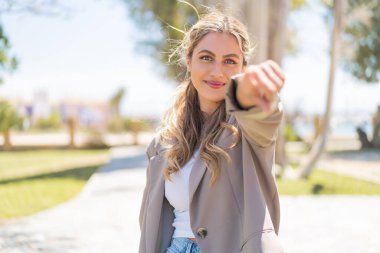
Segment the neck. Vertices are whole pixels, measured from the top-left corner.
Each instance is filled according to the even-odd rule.
[[[207,121],[207,117],[211,116],[216,110],[220,105],[220,102],[208,102],[206,103],[200,103],[200,108],[203,115],[206,119]]]

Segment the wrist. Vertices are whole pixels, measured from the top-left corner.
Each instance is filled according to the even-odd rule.
[[[244,91],[244,88],[242,84],[242,78],[243,78],[242,74],[240,74],[238,75],[233,77],[236,86],[235,91],[235,95],[236,101],[242,109],[247,110],[255,106],[257,105],[253,102],[251,97],[246,95],[248,93]]]

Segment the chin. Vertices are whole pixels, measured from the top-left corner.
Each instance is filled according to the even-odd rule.
[[[220,98],[213,98],[208,101],[210,101],[214,103],[220,103],[224,101],[224,97]]]

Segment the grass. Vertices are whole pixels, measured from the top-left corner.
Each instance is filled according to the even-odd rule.
[[[66,201],[72,198],[80,192],[89,178],[97,169],[101,165],[107,162],[108,158],[108,150],[37,150],[35,151],[0,152],[0,223],[8,219],[20,217],[33,214],[54,206]],[[277,182],[279,189],[280,195],[328,195],[332,194],[345,195],[380,195],[380,185],[321,170],[314,170],[309,180],[302,180],[292,181],[279,179]]]
[[[22,151],[0,152],[0,180],[5,179],[11,179],[11,178],[28,176],[55,171],[60,171],[66,169],[75,167],[79,165],[98,165],[107,162],[108,158],[108,150],[31,150],[29,151]]]
[[[85,167],[83,168],[77,168],[59,172],[44,174],[36,176],[0,181],[0,219],[6,219],[19,217],[32,214],[51,207],[68,200],[75,196],[81,190],[88,179],[96,170],[99,167]]]
[[[362,180],[356,179],[348,176],[344,176],[329,172],[321,170],[314,170],[309,179],[307,180],[283,180],[281,179],[277,180],[278,188],[280,195],[291,195],[295,196],[300,195],[380,195],[380,185]]]
[[[64,202],[72,198],[80,192],[87,181],[90,177],[99,167],[108,161],[108,150],[41,150],[39,151],[7,152],[0,153],[0,223],[12,218],[16,218],[36,213]]]

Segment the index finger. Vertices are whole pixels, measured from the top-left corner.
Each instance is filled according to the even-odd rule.
[[[272,60],[268,60],[268,64],[272,69],[275,73],[282,81],[283,82],[285,81],[285,77],[280,67],[276,62]]]

